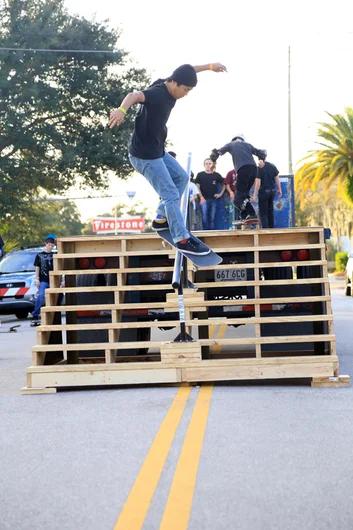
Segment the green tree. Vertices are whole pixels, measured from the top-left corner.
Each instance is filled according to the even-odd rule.
[[[115,217],[119,218],[124,217],[131,217],[136,216],[145,218],[145,232],[151,232],[151,219],[152,215],[148,208],[139,201],[132,205],[128,205],[123,203],[118,203],[110,212],[106,212],[98,215],[95,217]],[[87,235],[91,235],[95,233],[92,229],[92,225],[93,217],[86,222],[81,234]]]
[[[341,197],[337,196],[337,184],[332,184],[331,189],[331,193],[327,196],[323,182],[318,184],[315,191],[309,189],[302,200],[296,200],[296,224],[299,226],[323,226],[331,229],[332,234],[333,248],[339,251],[341,250],[341,237],[345,236],[352,239],[353,233],[353,208],[346,203]]]
[[[302,161],[304,163],[295,174],[295,184],[300,200],[305,199],[305,195],[309,190],[315,191],[319,183],[322,183],[327,196],[334,183],[337,191],[337,195],[343,198],[348,204],[353,205],[353,109],[348,107],[345,110],[345,115],[327,113],[333,121],[332,123],[320,123],[321,127],[318,131],[318,136],[324,141],[316,143],[321,146],[321,148],[310,152]]]
[[[127,146],[133,125],[133,117],[130,112],[121,127],[109,130],[107,126],[109,112],[128,92],[146,86],[148,82],[145,70],[133,68],[128,62],[127,53],[121,49],[115,52],[119,38],[119,31],[109,29],[107,22],[101,23],[69,15],[64,6],[64,0],[0,0],[0,218],[8,217],[13,221],[19,213],[29,214],[32,209],[32,199],[43,195],[43,191],[50,193],[61,193],[73,186],[98,188],[107,185],[106,176],[111,169],[122,179],[132,172],[127,155]],[[7,51],[3,48],[21,48],[50,49],[54,52]],[[96,50],[100,53],[88,53],[68,50]]]
[[[52,233],[58,236],[80,235],[84,225],[80,219],[80,214],[75,204],[70,201],[61,201],[51,202],[33,202],[31,213],[29,217],[22,213],[18,215],[16,223],[8,222],[4,223],[0,223],[0,231],[5,241],[15,241],[19,246],[28,245],[43,244],[47,234]]]

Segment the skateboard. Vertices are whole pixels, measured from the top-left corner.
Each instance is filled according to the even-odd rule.
[[[164,230],[162,231],[158,231],[157,234],[180,252],[184,256],[190,260],[197,267],[211,267],[220,264],[224,259],[213,251],[206,255],[195,255],[183,252],[182,250],[178,249],[173,241],[171,234],[169,230]],[[200,241],[194,235],[195,240]]]
[[[8,328],[0,328],[0,333],[8,333],[17,332],[17,329],[15,329],[20,327],[20,325],[13,325],[15,326],[11,326]]]
[[[41,325],[41,321],[39,320],[35,320],[37,321],[32,320],[30,324],[30,327],[36,327]]]
[[[257,217],[256,219],[246,220],[241,220],[233,222],[233,226],[236,228],[247,229],[256,228],[260,228],[260,221]]]

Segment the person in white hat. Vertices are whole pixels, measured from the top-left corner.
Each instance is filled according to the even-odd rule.
[[[250,200],[250,190],[254,183],[257,176],[258,168],[252,155],[256,155],[259,159],[265,159],[265,151],[256,148],[246,141],[243,134],[237,134],[231,141],[219,149],[213,149],[210,156],[211,160],[216,161],[219,156],[229,152],[232,157],[235,171],[237,172],[237,182],[236,191],[234,197],[234,205],[240,212],[240,219],[243,221],[257,220],[258,218]]]

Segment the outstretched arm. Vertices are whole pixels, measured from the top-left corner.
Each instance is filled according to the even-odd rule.
[[[204,71],[211,70],[217,73],[222,72],[227,72],[227,68],[222,64],[218,62],[214,63],[210,63],[203,65],[194,66],[195,69],[197,73]]]
[[[214,162],[216,162],[219,156],[221,156],[228,152],[230,148],[230,144],[229,143],[218,149],[213,149],[211,153],[209,158]]]
[[[142,103],[145,101],[145,97],[144,92],[139,91],[130,93],[126,96],[118,109],[114,110],[110,113],[110,117],[109,126],[111,128],[115,126],[119,126],[124,120],[125,116],[127,112],[131,106],[138,102]]]
[[[219,149],[214,148],[211,152],[210,156],[208,157],[214,162],[216,162],[220,155],[219,151],[217,150]]]
[[[266,150],[258,149],[257,149],[252,146],[251,145],[252,149],[252,153],[256,155],[260,160],[265,160],[267,155],[267,154]]]

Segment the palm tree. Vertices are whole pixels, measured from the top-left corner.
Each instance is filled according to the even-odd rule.
[[[323,184],[326,197],[333,184],[337,191],[337,196],[342,197],[351,207],[353,204],[353,109],[348,107],[345,110],[345,115],[327,113],[333,121],[333,123],[320,123],[321,128],[318,131],[318,136],[323,139],[323,142],[317,142],[321,149],[313,150],[300,161],[305,163],[295,172],[295,186],[298,196],[301,201],[305,201],[306,194],[309,190],[315,191],[319,183]]]

